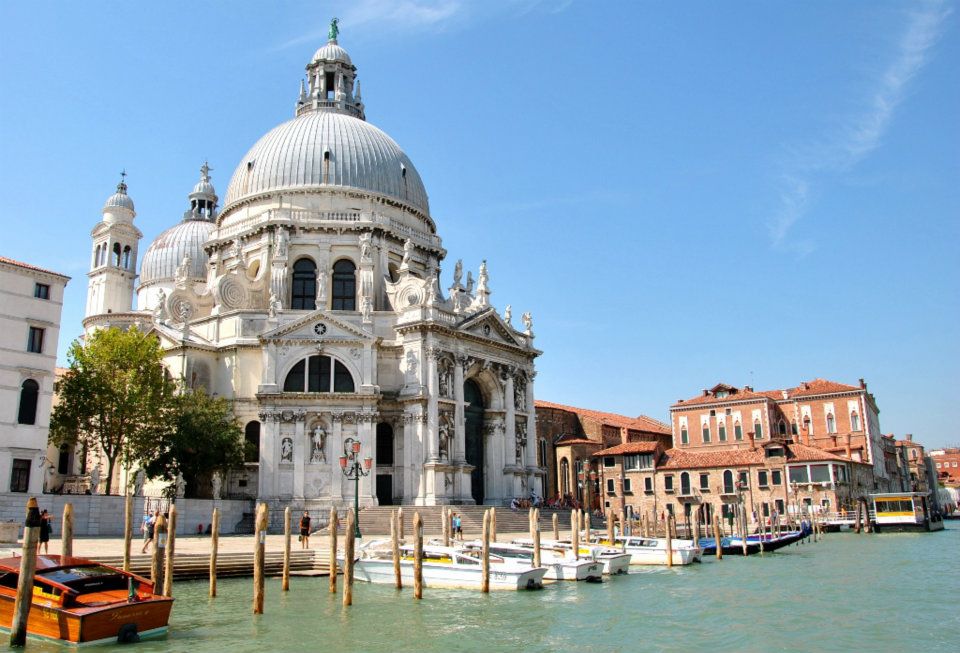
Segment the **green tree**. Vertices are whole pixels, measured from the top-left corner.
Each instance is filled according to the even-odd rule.
[[[173,481],[179,475],[183,476],[187,496],[197,496],[215,471],[224,472],[242,467],[244,460],[244,440],[241,427],[231,412],[230,405],[225,399],[210,396],[202,389],[184,391],[175,397],[170,413],[169,427],[162,436],[153,442],[151,447],[139,452],[139,457],[146,462],[145,468],[148,476]]]
[[[111,494],[115,466],[121,460],[125,465],[136,459],[136,454],[163,434],[175,387],[166,376],[162,363],[163,352],[157,340],[134,327],[126,331],[114,328],[97,330],[88,337],[86,345],[74,340],[68,353],[69,368],[58,384],[58,403],[51,416],[50,439],[55,444],[81,444],[87,449],[100,449],[107,460],[106,493]]]

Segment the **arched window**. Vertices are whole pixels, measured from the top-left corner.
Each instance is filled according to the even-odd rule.
[[[782,419],[781,418],[778,422],[778,433],[781,435],[786,435],[786,424],[784,420]]]
[[[259,421],[254,420],[248,423],[245,428],[245,456],[244,461],[247,463],[258,463],[260,456],[260,432],[261,426]]]
[[[538,457],[538,465],[542,467],[547,467],[547,442],[545,438],[539,438]]]
[[[284,392],[326,392],[351,393],[355,391],[355,384],[352,376],[344,364],[332,357],[324,355],[315,355],[300,361],[293,366],[286,376],[284,383]]]
[[[740,441],[743,439],[742,427],[738,420],[734,425],[734,434],[735,440]]]
[[[36,416],[39,392],[39,385],[34,379],[26,379],[21,386],[21,390],[18,414],[18,424],[33,425],[36,423]]]
[[[294,263],[293,270],[291,308],[295,310],[314,310],[316,306],[316,266],[311,259],[301,258]]]
[[[851,431],[857,431],[861,430],[860,427],[860,421],[859,416],[855,411],[852,412],[850,417],[851,425]]]
[[[333,270],[332,303],[332,309],[337,310],[352,311],[356,310],[356,295],[355,266],[350,260],[342,259],[334,263]]]
[[[566,458],[562,458],[560,462],[560,490],[562,495],[566,495],[569,494],[569,463]]]
[[[689,438],[688,431],[685,425],[681,427],[681,444],[689,444]]]
[[[121,247],[119,243],[115,242],[113,246],[113,263],[116,267],[120,267],[121,263]]]
[[[828,413],[826,419],[827,429],[827,433],[832,434],[836,433],[836,425],[834,416],[832,413]]]
[[[756,439],[763,439],[763,428],[761,423],[758,419],[754,424],[754,434]]]
[[[93,266],[95,267],[99,265],[100,259],[101,245],[98,244],[95,249],[93,260]]]
[[[709,443],[711,440],[710,428],[708,423],[702,423],[702,443]]]
[[[732,470],[725,470],[723,473],[723,493],[728,494],[732,494],[735,492],[734,481],[734,476]]]
[[[725,420],[720,420],[718,424],[718,435],[719,441],[727,441],[727,434],[726,429]]]
[[[792,421],[791,422],[791,434],[794,435],[798,435],[798,426],[797,422],[794,420]]]
[[[680,495],[691,495],[690,477],[689,472],[682,472],[680,475]]]
[[[123,250],[123,266],[126,270],[130,268],[131,258],[131,250],[130,246],[126,246]]]
[[[57,471],[60,474],[65,475],[70,474],[70,460],[71,462],[70,447],[68,444],[62,444],[59,448],[59,453]]]

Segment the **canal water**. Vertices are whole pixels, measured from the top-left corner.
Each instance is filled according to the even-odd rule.
[[[169,636],[122,649],[142,653],[166,651],[202,652],[367,651],[468,651],[524,653],[532,651],[811,651],[960,651],[960,523],[953,522],[945,532],[926,534],[828,534],[825,540],[746,559],[732,556],[672,570],[651,567],[600,584],[558,583],[533,592],[498,592],[487,595],[469,591],[425,590],[423,601],[414,601],[410,588],[399,592],[390,587],[355,584],[353,607],[342,608],[339,597],[328,594],[328,578],[291,578],[291,591],[281,593],[279,579],[267,580],[265,615],[251,615],[252,580],[220,580],[218,599],[208,600],[206,581],[175,584],[176,601]],[[30,650],[63,650],[53,645],[30,641]]]

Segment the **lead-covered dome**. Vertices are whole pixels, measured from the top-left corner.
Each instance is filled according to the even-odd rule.
[[[124,208],[134,213],[134,203],[127,193],[127,186],[123,180],[117,186],[116,192],[107,199],[102,210],[108,210],[114,208]]]

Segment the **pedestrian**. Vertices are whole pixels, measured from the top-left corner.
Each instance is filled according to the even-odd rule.
[[[146,554],[148,549],[154,538],[156,522],[159,510],[146,515],[143,525],[144,533],[144,542],[141,553]]]
[[[44,554],[48,554],[48,547],[51,531],[51,517],[45,508],[41,513],[41,518],[38,547],[38,553],[42,547]]]
[[[461,516],[455,512],[453,519],[453,523],[455,538],[462,541],[463,539],[462,523]]]
[[[311,519],[308,511],[304,511],[299,523],[300,533],[301,549],[309,549],[309,539],[310,535]]]

